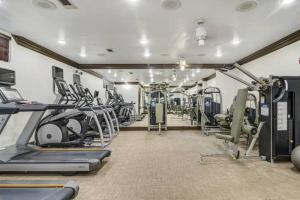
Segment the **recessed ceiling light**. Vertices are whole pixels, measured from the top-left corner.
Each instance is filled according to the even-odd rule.
[[[258,6],[258,4],[257,0],[245,0],[241,2],[236,8],[237,11],[241,12],[245,12],[250,11],[254,9]]]
[[[114,77],[116,78],[117,77],[117,73],[114,73],[113,76]]]
[[[179,0],[161,0],[161,7],[167,10],[176,10],[180,8],[181,6],[181,1]]]
[[[195,73],[193,72],[191,76],[194,77],[195,77]]]
[[[141,40],[140,39],[140,44],[142,45],[146,45],[150,42],[149,41],[146,37],[147,36],[143,36]]]
[[[4,3],[4,0],[0,0],[0,5]]]
[[[154,82],[154,79],[152,78],[151,77],[150,82]]]
[[[149,75],[152,79],[153,75],[151,72]]]
[[[49,0],[32,0],[33,5],[34,5],[40,8],[50,10],[55,10],[57,7],[54,3]]]
[[[85,49],[82,49],[80,53],[80,57],[84,58],[88,56],[87,55]]]
[[[281,5],[285,5],[283,6],[288,5],[294,2],[296,0],[282,0],[281,3]]]
[[[58,43],[62,45],[65,45],[66,43],[66,41],[62,39],[58,40]]]
[[[200,73],[200,71],[202,70],[198,69],[197,68],[196,73]]]
[[[231,43],[235,46],[239,45],[241,42],[241,40],[237,38],[233,39]]]
[[[180,65],[180,70],[183,71],[185,70],[185,66],[184,65]]]
[[[216,57],[220,58],[220,57],[224,56],[223,55],[222,51],[220,47],[217,47]]]
[[[109,75],[112,71],[111,70],[111,69],[108,69],[107,73],[108,72]]]
[[[144,53],[144,57],[148,58],[149,56],[150,58],[150,54],[151,55],[149,50],[147,48]]]
[[[152,73],[152,69],[149,69],[149,73]]]

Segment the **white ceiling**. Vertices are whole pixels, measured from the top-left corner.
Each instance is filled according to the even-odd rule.
[[[215,73],[215,70],[207,69],[202,69],[201,71],[197,71],[193,69],[187,69],[183,71],[179,70],[175,70],[176,78],[176,82],[172,78],[173,73],[174,75],[174,70],[170,69],[152,69],[153,78],[153,82],[167,82],[171,85],[179,86],[179,84],[186,85],[193,85],[194,83]],[[140,82],[148,85],[151,81],[150,74],[150,70],[141,69],[137,69],[109,70],[99,69],[95,71],[101,74],[108,80],[115,82]],[[188,77],[188,82],[187,80]]]
[[[282,0],[258,0],[258,7],[248,12],[236,12],[236,7],[243,0],[181,0],[182,7],[174,11],[169,11],[160,7],[160,0],[70,0],[79,8],[75,10],[65,10],[57,0],[50,0],[57,5],[57,10],[47,10],[39,8],[33,5],[31,0],[1,0],[0,11],[0,28],[13,33],[21,35],[80,63],[175,63],[179,57],[185,57],[188,63],[229,63],[237,60],[299,29],[300,25],[300,5],[299,0],[288,6],[281,6]],[[200,18],[205,18],[208,37],[205,47],[198,47],[195,38],[196,21]],[[140,44],[139,40],[144,34],[150,41],[146,47]],[[239,46],[235,46],[230,43],[236,34],[242,41]],[[215,54],[219,45],[223,53],[223,57],[217,58]],[[151,55],[148,59],[143,56],[145,48],[149,48]],[[86,50],[87,57],[81,59],[79,55],[82,48]],[[110,55],[104,50],[110,47],[116,51]],[[58,39],[64,39],[67,43],[63,45],[58,44]],[[161,54],[168,54],[168,56],[161,56]],[[101,57],[97,54],[106,54]]]

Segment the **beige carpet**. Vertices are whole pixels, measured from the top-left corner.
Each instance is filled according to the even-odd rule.
[[[71,177],[49,174],[38,174],[34,175],[26,174],[0,174],[0,179],[33,179],[66,180],[70,179],[75,180],[80,184],[80,192],[77,199],[82,200],[173,200],[280,200],[296,200],[300,199],[300,173],[295,171],[290,163],[271,164],[261,161],[239,161],[233,162],[226,159],[216,159],[208,160],[213,162],[200,163],[200,153],[208,154],[220,152],[223,143],[212,136],[209,137],[203,136],[196,131],[170,131],[163,135],[156,135],[155,133],[139,132],[122,132],[115,140],[111,146],[112,151],[112,155],[107,162],[99,172],[95,174],[83,174]]]

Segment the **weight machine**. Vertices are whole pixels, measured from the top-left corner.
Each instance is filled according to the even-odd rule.
[[[225,66],[220,72],[248,86],[248,90],[253,91],[259,91],[259,120],[265,124],[261,128],[261,132],[259,136],[259,156],[268,161],[271,162],[282,160],[290,160],[292,151],[296,146],[300,144],[300,117],[296,114],[300,112],[300,93],[298,92],[300,89],[300,76],[271,76],[268,78],[259,78],[240,66],[238,63],[231,66]],[[231,69],[237,69],[248,77],[253,81],[250,83],[241,78],[229,73]]]
[[[202,99],[200,102],[201,122],[201,126],[204,134],[207,135],[211,135],[209,134],[220,132],[215,129],[219,129],[219,128],[218,124],[214,116],[220,113],[221,113],[222,98],[220,89],[216,87],[208,87],[203,90],[202,95]]]
[[[161,132],[161,128],[167,130],[167,92],[168,84],[166,83],[158,83],[160,84],[153,83],[155,84],[150,84],[150,89],[149,93],[150,101],[149,99],[148,118],[148,131],[150,131],[153,129],[158,129],[159,133]]]

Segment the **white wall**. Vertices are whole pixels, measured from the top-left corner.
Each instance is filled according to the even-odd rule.
[[[138,90],[140,86],[139,85],[123,84],[121,85],[115,85],[118,93],[122,94],[123,98],[124,98],[125,102],[134,102],[135,104],[135,108],[137,112],[138,110],[138,100],[139,96],[138,94]]]
[[[76,69],[72,67],[33,51],[16,44],[13,38],[10,43],[10,61],[6,62],[0,61],[0,67],[14,70],[16,73],[16,84],[14,87],[18,89],[23,97],[24,98],[29,100],[38,101],[45,103],[51,103],[54,101],[55,97],[52,90],[52,66],[54,65],[64,69],[64,74],[65,80],[69,83],[73,83],[73,74]],[[14,116],[13,116],[0,138],[0,146],[10,144],[14,142],[23,126],[28,118],[30,113],[26,113]],[[103,82],[102,80],[92,75],[83,72],[81,79],[84,86],[90,88],[91,91],[96,90],[100,90],[101,97],[104,97]],[[9,35],[9,33],[0,30],[3,33]]]
[[[203,81],[203,88],[212,87],[216,87],[217,85],[216,80],[217,82],[216,78],[213,78],[207,81]]]
[[[300,41],[299,41],[269,54],[265,56],[243,65],[243,67],[249,71],[257,76],[262,77],[267,77],[271,75],[288,76],[300,76],[300,66],[299,62],[300,54]],[[236,94],[239,88],[245,88],[246,86],[218,72],[217,71],[216,83],[217,87],[221,88],[223,99],[223,111],[231,105],[233,98]],[[236,70],[232,70],[231,73],[238,76],[244,80],[249,81],[248,77]]]

